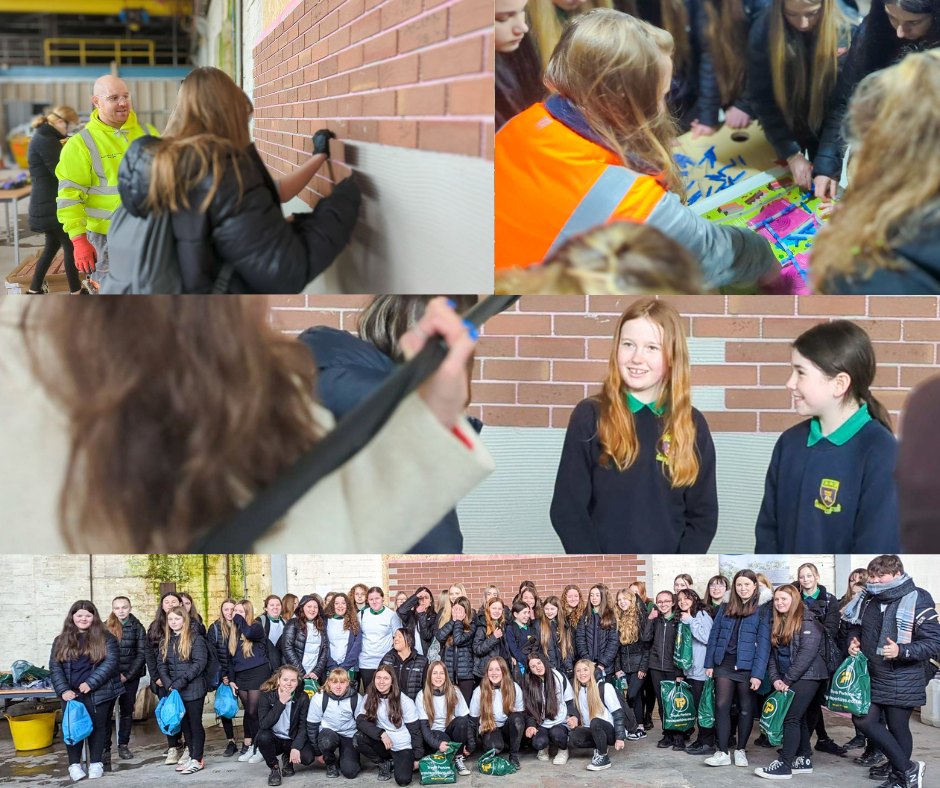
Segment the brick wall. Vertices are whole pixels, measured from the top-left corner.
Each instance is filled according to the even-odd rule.
[[[256,145],[269,168],[288,174],[312,148],[312,133],[327,126],[344,139],[493,159],[494,63],[492,4],[483,0],[293,0],[277,24],[267,30],[252,49]],[[319,176],[301,197],[310,204],[331,191],[331,182]],[[340,158],[333,166],[337,181],[349,172]]]
[[[878,372],[873,391],[896,418],[912,386],[940,372],[940,299],[933,296],[715,296],[671,297],[682,315],[691,346],[693,386],[722,388],[721,406],[705,411],[712,432],[779,432],[800,421],[783,384],[789,375],[790,344],[796,336],[818,322],[844,317],[855,320],[871,335],[877,353]],[[614,323],[630,297],[602,296],[526,296],[510,311],[488,321],[480,341],[473,385],[473,413],[490,426],[565,427],[574,405],[596,389],[605,372]],[[273,324],[291,333],[319,323],[355,331],[356,311],[369,296],[281,296],[272,300]]]
[[[388,557],[389,592],[391,597],[403,590],[410,594],[417,586],[426,585],[436,594],[456,582],[462,582],[474,607],[481,606],[486,586],[492,583],[498,586],[502,599],[511,601],[520,583],[528,579],[535,583],[541,597],[561,594],[567,584],[578,584],[585,593],[594,582],[603,581],[611,588],[618,589],[647,576],[647,558],[633,555],[601,556],[489,555],[471,556],[425,557]]]

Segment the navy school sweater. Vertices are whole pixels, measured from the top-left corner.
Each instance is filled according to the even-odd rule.
[[[567,553],[703,553],[707,551],[716,532],[718,520],[715,450],[706,421],[699,411],[692,410],[696,433],[696,447],[700,465],[697,481],[692,486],[673,488],[663,469],[663,418],[647,406],[634,411],[633,417],[640,448],[639,456],[631,467],[621,473],[612,463],[606,469],[599,466],[600,447],[598,436],[599,402],[593,398],[580,402],[571,416],[559,466],[551,509],[552,524]]]
[[[894,475],[898,442],[888,429],[868,415],[867,405],[863,407],[828,438],[821,438],[816,419],[804,421],[783,433],[775,446],[766,479],[765,492],[756,527],[756,553],[859,553],[892,554],[900,551],[898,504]]]

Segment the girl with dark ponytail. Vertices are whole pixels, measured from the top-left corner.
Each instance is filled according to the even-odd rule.
[[[894,479],[897,445],[888,411],[870,392],[876,373],[875,351],[866,331],[851,321],[839,320],[814,326],[796,339],[791,352],[792,373],[786,384],[794,399],[797,413],[810,418],[784,432],[775,446],[767,476],[764,497],[756,527],[757,553],[818,552],[830,553],[861,552],[889,553],[900,549],[897,495]]]

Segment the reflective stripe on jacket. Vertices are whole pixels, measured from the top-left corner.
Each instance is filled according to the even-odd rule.
[[[99,120],[97,109],[92,112],[91,119],[83,130],[69,139],[63,148],[55,173],[58,180],[58,190],[56,204],[58,220],[71,238],[91,231],[107,235],[111,216],[120,203],[118,188],[118,167],[131,141],[148,134],[159,137],[157,130],[151,124],[139,125],[135,114],[131,109],[127,120],[121,128],[116,129]]]

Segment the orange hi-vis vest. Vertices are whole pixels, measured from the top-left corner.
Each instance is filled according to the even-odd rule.
[[[625,220],[643,223],[667,191],[653,176],[637,173],[625,167],[613,153],[581,136],[550,115],[542,103],[537,103],[511,120],[496,135],[495,160],[496,179],[495,214],[495,266],[497,270],[537,264],[571,237],[610,221]]]

